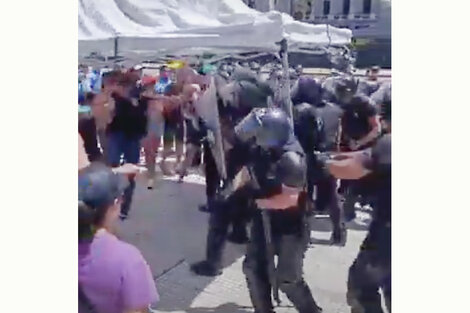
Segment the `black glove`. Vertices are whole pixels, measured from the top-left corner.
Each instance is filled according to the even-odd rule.
[[[215,200],[219,202],[223,202],[225,201],[233,194],[234,190],[233,184],[232,181],[227,181],[226,179],[223,183],[223,186],[218,189],[216,193]]]

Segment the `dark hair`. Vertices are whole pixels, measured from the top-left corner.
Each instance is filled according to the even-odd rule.
[[[116,77],[116,80],[117,84],[122,86],[129,87],[135,85],[139,78],[137,74],[136,76],[134,73],[125,72],[127,73],[122,73]]]
[[[92,240],[96,230],[96,226],[102,223],[104,219],[107,209],[107,207],[102,207],[94,208],[88,205],[84,201],[79,200],[78,205],[78,232],[79,242]]]
[[[111,206],[116,197],[110,192],[120,193],[120,191],[116,189],[119,186],[113,186],[112,178],[111,170],[105,165],[99,162],[92,162],[89,166],[82,170],[79,174],[78,224],[78,228],[79,242],[91,240],[95,233],[97,226],[101,225],[103,222],[109,207]],[[105,188],[109,186],[109,190],[103,190],[103,186]],[[83,197],[80,196],[81,189],[83,192]]]
[[[117,78],[120,74],[120,72],[115,70],[112,71],[103,73],[102,78],[102,87],[103,87],[108,84],[112,84],[116,82]]]
[[[90,103],[95,98],[96,94],[92,92],[87,92],[85,96],[85,101],[86,103]]]

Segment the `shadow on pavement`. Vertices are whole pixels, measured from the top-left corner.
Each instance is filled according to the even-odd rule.
[[[213,308],[211,308],[203,307],[187,309],[186,312],[191,313],[212,313],[210,312],[217,313],[250,313],[254,311],[252,309],[247,307],[241,306],[235,303],[226,303]]]

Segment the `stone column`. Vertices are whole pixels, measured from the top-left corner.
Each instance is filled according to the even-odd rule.
[[[319,16],[323,15],[323,0],[314,0],[312,6],[312,10],[311,17],[313,20],[315,16]]]
[[[363,12],[363,0],[351,0],[350,11],[350,15],[362,14]]]
[[[272,7],[271,5],[273,1],[271,0],[256,0],[255,3],[255,9],[260,11],[263,12],[269,12]]]
[[[330,15],[334,15],[332,16],[338,15],[342,15],[343,5],[343,0],[330,0]]]
[[[276,4],[274,9],[280,12],[287,13],[287,14],[291,14],[291,0],[282,0],[284,1],[278,0]]]

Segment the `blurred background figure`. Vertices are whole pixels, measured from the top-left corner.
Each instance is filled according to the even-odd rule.
[[[204,123],[196,114],[194,104],[198,99],[201,93],[201,87],[196,84],[188,84],[183,87],[183,98],[182,113],[185,119],[186,133],[186,140],[185,145],[186,151],[184,160],[179,168],[176,169],[180,177],[180,183],[183,179],[187,174],[187,170],[193,163],[195,156],[200,153],[202,141],[207,133]]]
[[[167,159],[172,153],[173,146],[175,147],[176,159],[176,165],[180,164],[183,154],[184,128],[183,118],[179,106],[165,105],[163,111],[164,122],[163,143],[163,151],[161,165],[160,163],[161,169],[164,175],[174,175],[174,169],[168,164]],[[156,87],[156,92],[168,96],[177,96],[181,91],[175,80],[175,72],[166,66],[163,66],[160,71],[160,75]]]
[[[145,76],[141,80],[141,88],[142,88],[140,100],[147,108],[146,116],[147,118],[147,133],[142,141],[142,145],[144,149],[146,167],[148,171],[147,176],[148,180],[147,185],[147,189],[153,189],[154,185],[156,172],[155,168],[157,155],[163,133],[164,123],[163,110],[164,102],[154,99],[155,91],[155,85],[157,81],[155,77]]]

